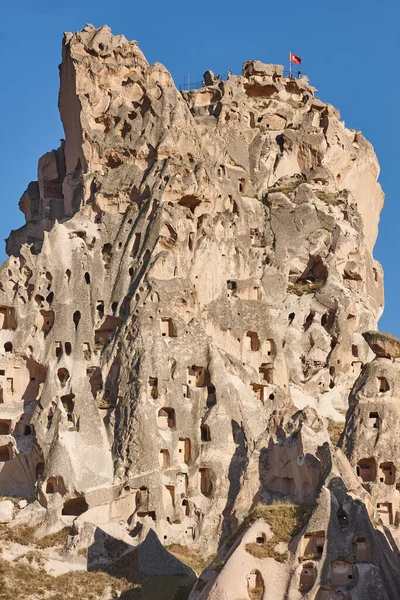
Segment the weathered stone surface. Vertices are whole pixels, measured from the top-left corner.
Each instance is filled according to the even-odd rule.
[[[10,500],[1,500],[0,503],[0,523],[5,524],[3,523],[8,523],[13,520],[14,512],[14,505],[12,501]]]
[[[375,331],[368,331],[363,333],[363,336],[373,352],[379,357],[394,358],[392,359],[400,358],[400,340],[394,336],[388,333]]]
[[[73,557],[88,549],[88,566],[103,565],[131,553],[145,574],[194,578],[194,572],[166,551],[199,556],[208,564],[191,593],[190,600],[236,600],[247,597],[280,600],[316,599],[396,600],[400,571],[393,549],[398,540],[399,416],[395,398],[400,377],[395,359],[396,343],[384,334],[371,334],[383,310],[382,268],[371,256],[384,196],[377,181],[379,169],[373,149],[360,133],[345,128],[336,109],[316,98],[307,78],[285,79],[282,67],[248,60],[241,75],[218,81],[208,70],[203,88],[179,93],[168,71],[159,63],[149,65],[136,43],[89,25],[80,32],[64,35],[59,103],[66,141],[39,160],[38,181],[30,184],[19,202],[27,223],[7,239],[9,258],[0,270],[0,494],[23,497],[31,502],[16,516],[15,523],[35,522],[40,536],[74,525],[66,547]],[[375,480],[361,482],[359,461],[372,458],[376,461]],[[290,521],[286,504],[295,503],[294,527],[277,533],[277,524]],[[330,438],[344,426],[339,450]],[[267,522],[263,511],[272,506],[276,515]]]

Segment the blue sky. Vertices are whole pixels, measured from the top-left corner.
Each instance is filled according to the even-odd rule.
[[[400,337],[400,321],[396,312],[400,290],[399,266],[400,246],[398,187],[400,124],[398,115],[400,94],[400,3],[396,0],[374,0],[296,1],[210,2],[203,3],[178,0],[142,2],[91,0],[69,0],[65,3],[46,0],[24,0],[3,3],[0,27],[0,59],[1,63],[0,126],[1,203],[0,239],[6,238],[11,230],[23,225],[23,216],[18,209],[18,201],[29,181],[36,179],[37,160],[43,153],[56,147],[63,134],[57,108],[58,76],[63,31],[76,31],[89,22],[97,26],[108,24],[115,34],[123,34],[129,39],[136,39],[149,62],[160,61],[169,69],[178,86],[189,73],[192,81],[199,80],[207,68],[224,74],[228,69],[239,75],[242,62],[249,59],[286,64],[290,49],[303,59],[302,70],[309,76],[311,84],[318,88],[318,96],[339,108],[347,126],[361,131],[374,146],[381,165],[380,182],[386,194],[386,204],[381,217],[380,232],[374,255],[383,265],[385,273],[385,311],[378,327]],[[0,243],[0,260],[5,258],[4,245]]]

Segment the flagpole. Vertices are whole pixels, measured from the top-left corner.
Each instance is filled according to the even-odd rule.
[[[289,54],[290,65],[289,72],[289,77],[290,79],[292,75],[291,60],[291,51]]]

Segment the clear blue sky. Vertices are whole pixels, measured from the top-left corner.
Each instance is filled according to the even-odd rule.
[[[302,69],[318,89],[320,98],[338,107],[347,126],[361,131],[374,146],[381,165],[380,182],[387,196],[374,256],[384,265],[386,310],[379,327],[400,337],[400,321],[397,313],[400,294],[399,260],[400,256],[400,211],[398,197],[400,167],[397,147],[400,141],[399,107],[400,93],[400,4],[398,0],[340,0],[330,1],[302,0],[237,2],[224,0],[203,3],[178,0],[137,2],[133,1],[71,0],[60,2],[53,0],[6,0],[2,5],[0,28],[1,87],[0,104],[0,136],[1,202],[0,239],[7,237],[10,230],[23,224],[23,216],[18,209],[18,201],[29,181],[36,179],[37,160],[43,153],[56,147],[63,134],[57,108],[58,72],[63,31],[76,31],[91,23],[98,27],[107,23],[115,34],[123,34],[129,39],[136,39],[149,62],[160,61],[170,70],[178,86],[189,72],[192,80],[198,80],[207,68],[224,74],[228,69],[239,75],[243,60],[258,59],[266,62],[287,64],[289,49],[303,59]],[[4,245],[0,243],[0,260],[5,258]]]

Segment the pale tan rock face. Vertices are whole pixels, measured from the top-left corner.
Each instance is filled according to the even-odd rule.
[[[390,585],[398,579],[397,566],[389,579],[378,554],[386,549],[384,533],[375,534],[369,518],[380,495],[363,488],[354,469],[358,459],[373,456],[373,444],[365,450],[361,425],[363,398],[375,395],[368,382],[378,371],[395,373],[397,366],[388,359],[375,358],[362,333],[374,329],[383,309],[382,269],[372,255],[383,197],[377,178],[379,169],[373,150],[360,133],[346,129],[336,109],[318,99],[306,78],[286,79],[282,67],[248,60],[241,75],[220,82],[209,71],[205,88],[180,93],[162,64],[149,65],[135,42],[88,25],[80,33],[64,35],[59,103],[66,141],[39,160],[38,181],[30,184],[19,202],[27,223],[7,239],[9,258],[0,272],[0,387],[0,494],[36,498],[46,510],[42,531],[75,522],[75,550],[101,524],[141,545],[140,531],[154,529],[163,545],[179,544],[208,556],[218,553],[217,564],[205,570],[190,598],[240,600],[247,598],[281,599],[390,598]],[[245,544],[269,542],[270,526],[259,520],[242,538],[248,514],[257,502],[287,501],[308,504],[321,500],[304,529],[276,543],[281,558],[248,554]],[[326,417],[341,422],[353,387],[343,453],[330,443]],[[389,452],[379,449],[378,465],[399,455],[394,442]],[[391,419],[398,419],[394,403],[386,408]],[[303,570],[304,559],[313,563]]]

